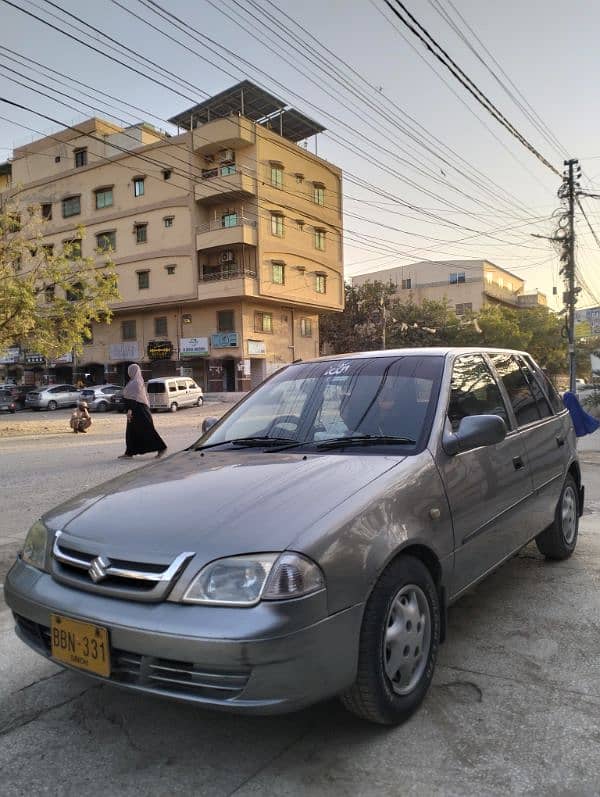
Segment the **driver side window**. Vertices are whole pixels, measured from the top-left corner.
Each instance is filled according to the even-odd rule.
[[[483,356],[478,354],[459,356],[455,361],[453,367],[448,415],[453,431],[456,432],[463,417],[479,415],[497,415],[503,419],[509,430],[510,424],[504,402],[498,386]]]

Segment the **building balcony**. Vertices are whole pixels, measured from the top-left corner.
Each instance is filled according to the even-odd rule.
[[[237,216],[237,223],[224,226],[222,220],[215,220],[197,228],[196,235],[196,250],[204,250],[219,247],[226,247],[236,244],[257,245],[257,222]]]
[[[253,145],[256,141],[255,124],[249,119],[234,115],[213,120],[193,129],[192,145],[195,152],[202,155],[213,154],[222,149],[236,149]]]
[[[204,267],[199,277],[198,296],[199,300],[206,300],[252,296],[257,295],[257,276],[255,268],[241,265],[233,262],[214,267]]]
[[[484,295],[498,302],[506,304],[515,307],[519,305],[519,293],[517,292],[511,291],[494,283],[484,282],[483,291]]]
[[[217,163],[214,168],[204,170],[206,175],[199,181],[195,183],[195,201],[209,203],[215,203],[255,196],[256,192],[256,183],[255,178],[239,170],[231,174],[221,175],[221,169]]]

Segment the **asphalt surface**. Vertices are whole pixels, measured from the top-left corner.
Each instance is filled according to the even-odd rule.
[[[575,555],[566,563],[548,564],[531,545],[450,609],[449,638],[442,648],[432,688],[421,710],[406,725],[392,730],[368,725],[350,716],[334,701],[282,718],[242,718],[134,695],[63,670],[32,652],[14,637],[11,615],[0,597],[0,795],[70,795],[279,795],[341,795],[596,795],[600,793],[600,491],[600,435],[583,441],[582,456],[588,500]],[[28,526],[48,507],[87,487],[151,460],[151,454],[129,462],[115,459],[122,451],[123,417],[115,416],[86,436],[50,431],[19,437],[4,437],[0,420],[0,584]],[[170,449],[182,448],[197,438],[202,417],[219,412],[207,407],[154,418]]]

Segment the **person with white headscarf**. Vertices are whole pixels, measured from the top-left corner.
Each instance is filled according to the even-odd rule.
[[[157,458],[163,457],[167,447],[155,428],[149,406],[149,401],[140,367],[136,364],[131,364],[128,369],[128,375],[130,379],[123,392],[123,397],[127,413],[126,440],[126,452],[118,458],[131,458],[135,455],[156,451]]]

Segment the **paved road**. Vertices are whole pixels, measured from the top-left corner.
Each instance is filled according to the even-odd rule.
[[[14,637],[10,614],[0,598],[0,792],[3,796],[31,794],[72,795],[221,795],[297,797],[309,795],[485,795],[490,794],[597,795],[600,790],[600,541],[598,526],[600,503],[600,442],[592,439],[583,455],[590,508],[583,519],[577,554],[565,564],[546,564],[532,545],[450,609],[449,639],[442,649],[434,684],[422,709],[406,726],[390,730],[367,725],[346,714],[335,700],[290,716],[264,719],[234,717],[128,694],[62,670],[31,652]],[[45,437],[0,439],[0,536],[5,568],[26,528],[45,508],[86,487],[127,469],[143,466],[146,457],[128,463],[114,459],[122,449],[122,420],[113,419],[114,427],[86,437],[48,432]],[[184,446],[196,437],[203,409],[155,419],[171,449]]]

